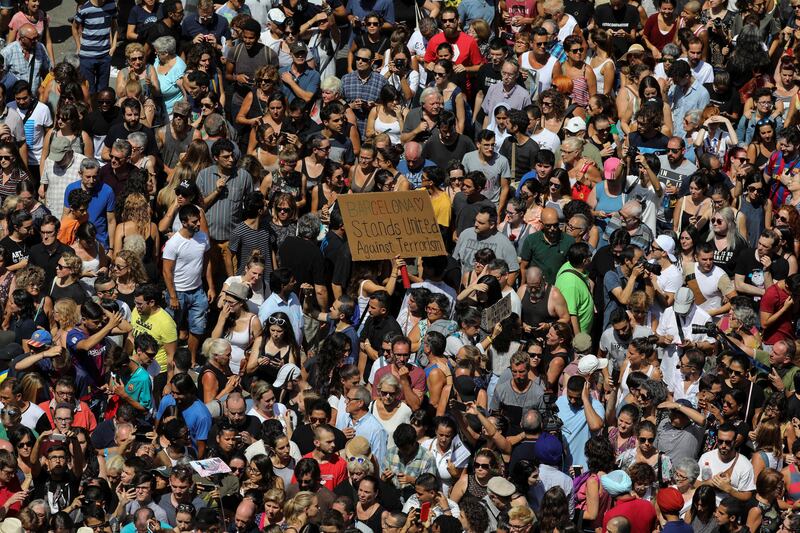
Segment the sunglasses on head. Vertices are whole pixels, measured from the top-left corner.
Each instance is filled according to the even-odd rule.
[[[282,318],[278,317],[271,316],[268,318],[268,322],[271,326],[272,325],[284,326],[286,324],[286,320]]]

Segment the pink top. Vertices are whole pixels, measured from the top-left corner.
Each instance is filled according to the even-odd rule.
[[[25,24],[31,23],[27,16],[21,11],[14,15],[9,23],[9,29],[17,31]],[[38,22],[34,25],[41,36],[44,30],[44,22],[46,18],[48,25],[50,22],[50,17],[41,10],[39,10],[38,17]]]

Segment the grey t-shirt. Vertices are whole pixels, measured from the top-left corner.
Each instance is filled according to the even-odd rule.
[[[474,264],[474,257],[476,252],[483,248],[488,248],[494,251],[497,258],[505,260],[509,266],[509,271],[514,272],[519,271],[519,265],[516,250],[514,246],[506,236],[496,231],[487,237],[483,238],[479,238],[474,228],[468,228],[461,233],[452,255],[454,259],[460,261],[462,273],[472,271]]]
[[[659,425],[655,443],[655,447],[669,456],[674,465],[678,460],[685,458],[696,459],[700,452],[700,446],[703,440],[704,434],[704,429],[696,424],[691,422],[685,429],[680,429],[674,428],[668,419],[664,419]]]
[[[546,391],[540,381],[532,381],[525,393],[519,393],[512,388],[512,381],[510,380],[503,382],[501,378],[496,387],[493,395],[489,403],[490,410],[501,409],[501,405],[511,419],[520,420],[523,413],[531,409],[543,410],[544,406],[543,398]]]
[[[466,172],[479,171],[485,175],[486,179],[486,186],[482,192],[493,204],[498,204],[500,197],[500,179],[511,179],[510,166],[508,160],[503,156],[495,153],[489,162],[485,162],[480,159],[477,150],[464,155],[462,161]]]
[[[611,361],[615,368],[620,368],[621,363],[625,358],[626,352],[629,344],[634,338],[647,337],[653,333],[650,329],[644,326],[636,326],[630,339],[625,340],[620,338],[616,331],[613,327],[609,327],[602,333],[599,345],[602,350],[606,352],[607,356]]]
[[[672,211],[678,198],[688,194],[688,178],[698,170],[695,164],[684,158],[680,165],[673,168],[666,155],[658,156],[661,167],[658,177],[661,184],[665,189],[668,185],[675,186],[679,189],[678,194],[672,195],[664,194],[664,198],[669,200],[663,202],[658,212],[658,220],[664,221],[668,221],[672,219]]]

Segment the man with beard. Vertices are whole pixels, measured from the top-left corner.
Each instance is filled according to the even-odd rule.
[[[750,500],[756,488],[752,464],[738,453],[735,442],[738,430],[731,424],[726,422],[719,426],[717,436],[717,449],[706,452],[700,458],[698,462],[702,470],[708,469],[712,477],[700,483],[716,489],[716,499],[718,504],[727,496],[731,496],[742,502],[746,502]]]
[[[199,400],[197,387],[189,374],[182,373],[174,375],[170,382],[171,388],[171,393],[165,396],[160,403],[156,417],[159,421],[168,407],[175,405],[181,413],[182,417],[189,429],[190,435],[198,457],[202,457],[205,451],[208,435],[212,422],[211,414],[203,403]]]
[[[111,126],[103,142],[103,147],[101,156],[104,161],[110,161],[112,146],[117,139],[127,139],[129,134],[135,132],[141,132],[147,134],[147,140],[146,155],[150,155],[159,156],[157,143],[152,129],[145,126],[140,121],[142,108],[140,102],[134,98],[127,98],[122,102],[121,109],[123,120]]]
[[[505,260],[509,267],[509,285],[512,285],[520,269],[515,249],[508,237],[497,231],[497,213],[494,207],[483,206],[477,213],[473,227],[465,230],[461,233],[452,254],[453,258],[460,262],[462,274],[473,270],[475,253],[480,249],[488,248],[495,252],[496,257]]]
[[[441,92],[435,87],[428,87],[423,90],[420,96],[421,107],[414,108],[409,111],[404,122],[403,130],[399,138],[403,144],[412,141],[424,143],[430,138],[434,129],[438,127],[443,106],[443,97]]]
[[[635,338],[646,337],[652,333],[650,327],[639,325],[633,327],[626,309],[619,307],[610,314],[609,326],[600,336],[598,358],[604,358],[608,357],[613,363],[615,369],[619,369],[625,358],[629,343]]]
[[[181,464],[173,467],[169,477],[169,491],[160,498],[158,504],[167,514],[167,522],[173,527],[177,525],[176,515],[179,504],[191,504],[195,510],[205,509],[207,506],[204,500],[196,495],[193,477],[194,472],[190,466]]]
[[[54,439],[52,433],[48,431],[41,434],[39,438],[39,445],[43,447],[49,443],[45,453],[46,460],[45,466],[33,480],[33,486],[31,495],[33,499],[43,499],[47,502],[51,513],[55,513],[63,510],[70,505],[78,495],[79,481],[83,473],[84,457],[75,437],[71,432],[63,436],[65,441],[58,441]],[[72,470],[68,467],[72,460]],[[71,407],[67,407],[71,412]]]
[[[544,408],[543,400],[545,392],[540,380],[535,381],[530,378],[530,359],[527,352],[521,351],[514,354],[510,361],[511,379],[507,381],[499,381],[489,402],[489,407],[492,411],[499,409],[507,416],[514,425],[520,425],[523,413],[531,409],[540,410]]]
[[[216,294],[210,263],[208,259],[210,245],[208,236],[200,230],[199,209],[190,203],[180,208],[178,214],[182,228],[172,236],[164,246],[163,257],[163,274],[168,296],[169,312],[179,327],[184,328],[188,326],[189,336],[188,346],[195,361],[200,338],[205,332],[206,318],[209,302],[214,301]],[[203,291],[203,276],[204,272],[208,286],[208,294]]]
[[[165,125],[156,131],[156,140],[159,151],[162,155],[165,171],[170,173],[178,163],[181,155],[185,152],[192,140],[195,130],[190,124],[189,120],[191,115],[191,106],[187,101],[183,100],[176,103],[173,107],[172,119]]]
[[[92,138],[95,150],[94,157],[100,159],[104,145],[104,140],[112,125],[117,123],[120,113],[120,108],[116,106],[116,94],[113,88],[105,88],[98,93],[96,101],[97,105],[93,110],[86,115],[83,121],[83,128]]]
[[[333,427],[326,423],[321,423],[314,430],[314,449],[310,452],[304,455],[304,458],[309,458],[313,459],[318,463],[320,470],[320,483],[329,490],[333,491],[336,486],[347,479],[347,461],[340,456],[337,452],[335,433]]]
[[[518,289],[518,295],[520,299],[522,310],[521,317],[525,333],[543,336],[555,321],[570,323],[569,313],[563,296],[558,288],[546,282],[540,267],[533,266],[526,269],[525,276],[526,284]]]
[[[540,146],[527,135],[528,117],[526,112],[518,109],[509,109],[508,114],[508,131],[511,135],[504,140],[498,152],[509,160],[512,184],[520,182],[528,169],[533,168]]]
[[[707,312],[695,305],[695,295],[689,287],[682,287],[677,291],[673,306],[666,309],[655,332],[659,337],[657,344],[662,347],[661,354],[661,367],[664,383],[670,383],[677,369],[681,355],[690,349],[698,349],[709,354],[714,348],[715,339],[703,333],[692,333],[692,325],[704,325],[712,319]]]
[[[547,207],[542,210],[541,219],[543,229],[528,236],[521,247],[519,260],[521,269],[526,270],[529,265],[540,267],[548,284],[552,284],[555,282],[557,272],[564,263],[566,252],[575,241],[572,237],[563,232],[560,227],[557,211],[553,208]]]
[[[589,439],[604,428],[604,406],[598,401],[590,396],[589,385],[585,378],[580,375],[574,375],[567,380],[566,394],[559,396],[555,404],[558,409],[558,416],[564,424],[562,431],[568,464],[586,465],[585,446]]]
[[[433,63],[437,58],[437,52],[439,45],[445,42],[449,43],[454,49],[454,73],[477,73],[483,63],[483,58],[475,39],[459,29],[459,14],[457,8],[448,6],[441,10],[440,20],[443,28],[442,32],[432,37],[428,43],[424,60],[427,71],[433,71]],[[471,94],[469,76],[467,82],[466,92]]]
[[[331,417],[331,407],[325,399],[320,399],[312,402],[306,414],[306,423],[299,425],[293,433],[291,438],[292,442],[296,443],[301,454],[306,455],[314,450],[315,431],[321,425],[326,423]],[[335,441],[335,447],[337,451],[345,448],[346,440],[343,433],[337,428],[329,426],[334,433]]]

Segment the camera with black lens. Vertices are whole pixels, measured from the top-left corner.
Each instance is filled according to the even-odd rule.
[[[660,276],[662,272],[662,268],[660,264],[656,263],[651,263],[642,258],[641,258],[637,264],[642,266],[644,270],[653,274],[657,276]]]
[[[692,334],[704,334],[710,336],[714,336],[718,334],[719,330],[717,326],[712,322],[710,321],[703,325],[693,324],[692,327]]]
[[[558,407],[555,404],[557,397],[554,393],[546,392],[543,397],[544,408],[541,412],[542,422],[542,431],[556,436],[561,437],[561,430],[563,426],[563,422],[558,415],[559,411]]]

